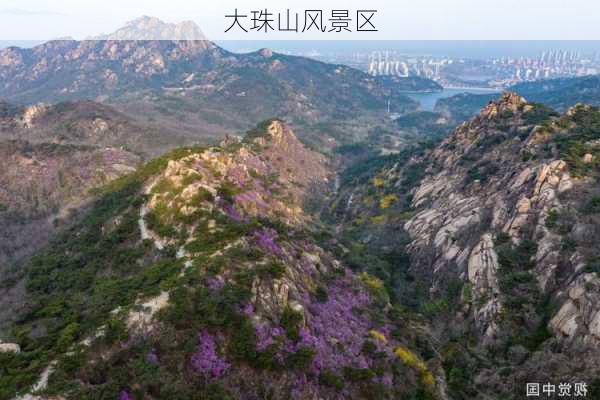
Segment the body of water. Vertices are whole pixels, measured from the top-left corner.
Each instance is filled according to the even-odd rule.
[[[424,111],[433,111],[436,103],[439,99],[446,98],[462,93],[483,94],[489,94],[500,93],[497,89],[475,88],[446,88],[442,91],[433,93],[408,93],[407,95],[421,104],[421,109]]]

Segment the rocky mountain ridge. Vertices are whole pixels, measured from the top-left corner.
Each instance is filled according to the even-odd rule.
[[[423,398],[444,398],[444,378],[436,361],[425,362],[415,349],[416,337],[424,338],[420,322],[395,314],[380,280],[366,273],[352,272],[336,257],[336,252],[318,245],[318,221],[304,209],[303,202],[331,186],[333,177],[328,161],[322,155],[305,148],[280,120],[269,120],[250,131],[244,139],[229,138],[220,146],[180,149],[144,165],[134,174],[112,183],[81,223],[69,230],[26,268],[27,299],[8,341],[18,345],[18,351],[2,353],[2,397],[36,386],[48,398],[240,398],[397,398],[402,395]]]
[[[87,101],[50,105],[42,103],[30,106],[20,106],[0,101],[0,151],[2,155],[0,175],[0,219],[2,223],[0,253],[0,268],[4,272],[8,265],[18,261],[47,244],[56,228],[66,223],[94,197],[93,190],[124,174],[131,173],[143,159],[163,152],[170,148],[194,141],[177,133],[141,125],[125,115],[106,105]]]
[[[0,141],[0,221],[2,221],[0,252],[0,269],[4,272],[8,266],[46,245],[58,225],[65,221],[90,198],[92,189],[135,169],[140,160],[137,156],[123,150],[107,148],[102,149],[50,144],[32,144],[27,141]]]
[[[193,135],[203,130],[220,137],[235,130],[246,131],[257,121],[275,117],[283,118],[302,127],[342,121],[346,123],[384,122],[387,111],[401,114],[416,109],[418,104],[400,92],[401,87],[393,82],[381,82],[362,72],[346,66],[328,64],[307,58],[278,54],[267,49],[247,54],[232,53],[207,40],[104,40],[72,41],[51,41],[28,50],[14,47],[0,50],[0,96],[14,103],[26,103],[92,100],[108,103],[149,125],[157,122],[168,128]]]
[[[0,127],[0,140],[25,140],[32,143],[47,143],[82,146],[107,147],[127,149],[145,159],[162,154],[171,148],[197,142],[202,138],[200,133],[195,137],[190,137],[161,126],[148,126],[108,105],[89,101],[77,101],[52,104],[42,103],[26,106],[15,105],[5,102],[0,103]]]

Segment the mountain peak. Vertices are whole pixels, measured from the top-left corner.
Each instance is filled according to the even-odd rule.
[[[184,21],[177,23],[168,23],[163,21],[158,18],[149,16],[143,16],[125,23],[125,26],[112,33],[98,36],[91,38],[93,40],[208,40],[194,21]]]
[[[491,119],[501,114],[505,111],[510,111],[515,112],[523,108],[527,104],[526,100],[515,92],[503,92],[500,98],[497,100],[492,101],[481,111],[480,116],[484,118]]]

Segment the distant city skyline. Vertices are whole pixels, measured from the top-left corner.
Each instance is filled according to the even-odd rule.
[[[595,41],[526,40],[511,41],[491,40],[386,40],[382,41],[243,41],[215,41],[220,45],[229,50],[239,52],[247,52],[262,48],[269,48],[275,51],[284,52],[295,54],[319,53],[323,55],[339,53],[381,51],[389,50],[411,55],[425,55],[437,57],[447,56],[480,59],[508,56],[513,57],[536,57],[549,50],[576,51],[586,54],[600,54],[600,40]]]
[[[507,55],[477,59],[448,56],[428,56],[406,55],[400,52],[387,50],[368,53],[353,53],[344,59],[340,57],[337,61],[364,70],[373,76],[388,76],[405,77],[416,76],[431,79],[445,87],[466,88],[478,87],[499,89],[508,87],[517,83],[544,79],[580,77],[590,75],[597,75],[600,71],[600,54],[596,53],[586,54],[580,50],[548,49],[535,56],[513,56]],[[331,61],[325,57],[324,61]]]

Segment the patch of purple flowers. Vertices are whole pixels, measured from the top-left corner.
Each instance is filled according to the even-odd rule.
[[[206,281],[207,285],[210,290],[215,291],[220,289],[224,286],[225,282],[223,278],[219,275],[216,275],[218,276],[208,278]]]
[[[124,390],[122,390],[119,395],[119,400],[133,400],[133,398],[129,393],[128,391]]]
[[[214,336],[204,330],[200,335],[198,345],[196,351],[192,356],[190,361],[193,369],[198,373],[204,376],[208,380],[210,380],[221,377],[224,373],[226,373],[230,366],[217,352],[216,344]]]
[[[314,370],[321,371],[325,369],[338,371],[345,366],[352,366],[360,368],[369,368],[370,361],[361,352],[365,337],[371,325],[368,317],[354,312],[370,303],[370,296],[363,290],[352,287],[348,279],[339,278],[328,289],[328,300],[323,303],[310,303],[307,308],[310,313],[311,340],[316,351],[312,366]]]
[[[269,206],[262,198],[259,193],[253,190],[234,195],[234,201],[237,203],[253,203],[258,209],[267,210]]]
[[[384,376],[374,378],[376,382],[380,382],[382,384],[387,387],[389,387],[393,386],[393,376],[391,373],[387,372],[383,375]]]
[[[241,314],[245,315],[246,316],[252,316],[254,313],[254,307],[252,303],[248,303],[241,307]]]
[[[228,204],[223,204],[222,208],[225,214],[235,221],[239,222],[243,220],[243,218],[239,211],[238,211],[234,205]]]
[[[151,349],[146,356],[146,359],[149,363],[154,364],[159,364],[159,359],[158,354],[157,354],[155,349]]]
[[[266,228],[256,231],[254,234],[256,241],[257,245],[266,251],[280,256],[283,252],[280,246],[276,243],[277,233],[274,229]]]
[[[309,315],[308,326],[301,328],[299,332],[299,339],[295,341],[286,337],[282,327],[271,327],[266,323],[256,324],[257,350],[263,351],[278,341],[282,343],[275,357],[282,363],[286,355],[294,353],[303,348],[309,348],[314,350],[315,354],[310,368],[312,372],[319,373],[325,370],[339,372],[348,365],[357,368],[371,368],[372,360],[362,352],[363,344],[369,337],[368,333],[371,327],[371,323],[368,316],[355,312],[371,302],[370,295],[363,289],[352,285],[352,278],[338,278],[329,288],[327,301],[323,303],[311,303],[308,294],[304,299]],[[384,384],[389,381],[389,377],[382,377]],[[387,347],[382,343],[377,343],[378,347]]]
[[[247,177],[246,172],[243,168],[242,166],[237,166],[235,167],[230,169],[228,172],[227,176],[228,180],[235,184],[237,186],[241,188],[243,188],[247,181]]]
[[[255,328],[257,340],[256,345],[258,351],[262,351],[266,349],[275,343],[275,340],[282,338],[285,332],[283,328],[279,327],[275,327],[271,328],[267,323],[258,323]]]

